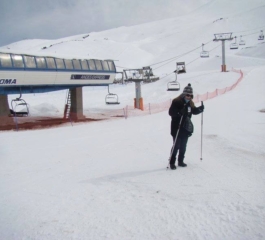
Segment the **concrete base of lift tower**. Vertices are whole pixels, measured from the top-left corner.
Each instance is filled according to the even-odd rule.
[[[226,69],[226,65],[221,65],[221,72],[227,72]]]

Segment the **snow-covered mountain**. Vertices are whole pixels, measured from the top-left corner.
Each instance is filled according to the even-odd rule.
[[[242,1],[215,0],[205,1],[205,5],[184,16],[128,27],[122,27],[101,32],[87,33],[55,40],[24,40],[0,48],[0,52],[14,52],[74,58],[92,58],[115,59],[119,70],[151,65],[154,71],[161,79],[154,83],[142,85],[142,93],[145,103],[160,103],[176,97],[179,93],[166,91],[167,83],[173,80],[176,61],[186,61],[187,73],[178,76],[182,89],[190,82],[195,94],[201,94],[230,86],[236,82],[240,75],[231,71],[232,67],[243,70],[243,79],[235,89],[205,102],[205,111],[203,115],[192,117],[196,131],[189,140],[185,161],[189,167],[172,171],[166,170],[172,140],[170,134],[170,119],[166,110],[156,114],[82,124],[74,123],[51,129],[0,133],[0,233],[1,239],[148,239],[239,239],[265,239],[265,194],[264,190],[265,150],[265,112],[264,78],[265,72],[265,42],[258,40],[259,32],[265,27],[264,0]],[[23,96],[30,106],[32,116],[62,116],[66,91],[49,93]],[[84,112],[88,118],[93,111],[104,112],[107,108],[104,101],[108,89],[101,87],[83,88]],[[215,33],[232,31],[234,36],[242,37],[247,43],[236,50],[229,50],[230,42],[226,42],[226,62],[229,72],[221,74],[221,44],[212,41]],[[119,95],[120,106],[107,106],[112,110],[121,110],[128,105],[132,105],[134,96],[134,84],[112,85],[110,89]],[[206,59],[199,58],[202,42],[210,53],[210,57]]]
[[[20,41],[0,48],[0,51],[29,53],[43,55],[50,55],[62,57],[98,58],[119,60],[117,65],[124,66],[131,68],[137,68],[159,62],[166,59],[183,54],[195,48],[200,47],[202,43],[206,44],[204,49],[212,51],[212,57],[221,53],[221,48],[213,49],[219,44],[212,41],[215,33],[229,32],[233,32],[233,36],[238,36],[238,41],[241,34],[248,44],[240,49],[257,45],[257,39],[259,32],[263,29],[265,20],[264,11],[265,9],[264,0],[244,1],[239,0],[229,1],[216,0],[214,1],[209,1],[204,5],[191,13],[183,16],[129,27],[121,27],[100,32],[87,33],[55,40],[41,40],[36,39]],[[184,56],[180,59],[187,62],[194,59],[200,53],[201,49],[199,48],[196,52]],[[175,61],[158,70],[161,73],[175,67]],[[192,64],[196,69],[206,63]],[[229,42],[226,47],[229,49]]]

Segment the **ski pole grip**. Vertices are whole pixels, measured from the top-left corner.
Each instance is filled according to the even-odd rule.
[[[201,101],[201,106],[204,106],[203,101]]]

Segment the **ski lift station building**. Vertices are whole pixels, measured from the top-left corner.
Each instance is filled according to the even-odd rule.
[[[65,59],[47,56],[36,56],[23,54],[7,53],[0,53],[0,116],[8,116],[9,110],[7,95],[12,94],[40,93],[59,90],[68,89],[72,92],[71,97],[76,99],[72,99],[72,109],[75,113],[77,118],[83,117],[82,88],[84,86],[107,86],[113,83],[116,73],[116,68],[113,60],[82,59]]]

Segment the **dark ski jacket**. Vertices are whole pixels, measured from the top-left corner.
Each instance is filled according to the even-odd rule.
[[[186,103],[184,99],[185,95],[181,93],[181,95],[174,99],[173,100],[169,109],[169,114],[171,117],[171,133],[172,137],[175,137],[177,133],[182,115],[183,117],[181,123],[179,134],[178,137],[183,137],[188,136],[189,138],[192,134],[193,133],[187,131],[184,127],[184,126],[188,117],[189,118],[191,119],[192,115],[196,115],[201,113],[202,111],[203,113],[203,108],[202,106],[198,107],[195,106],[193,101],[191,99],[190,101]]]

